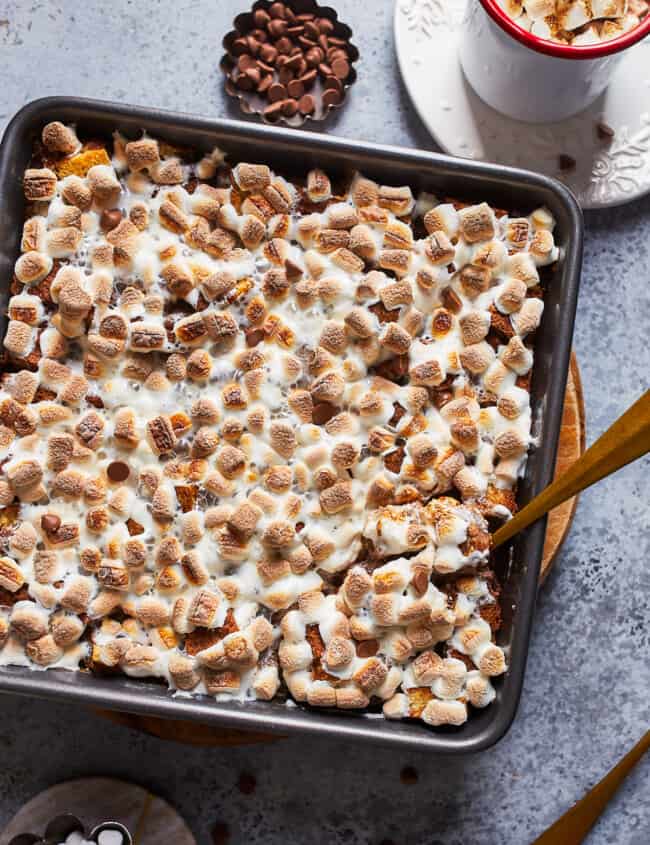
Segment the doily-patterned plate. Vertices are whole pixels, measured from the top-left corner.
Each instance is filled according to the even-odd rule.
[[[630,49],[618,68],[608,89],[589,109],[567,120],[551,124],[531,124],[512,120],[497,113],[479,99],[466,82],[459,63],[457,47],[467,0],[396,0],[394,25],[397,57],[406,87],[422,120],[442,149],[453,155],[532,169],[560,179],[572,189],[583,208],[609,207],[630,201],[650,192],[650,38]],[[615,134],[609,138],[599,125],[611,128]]]

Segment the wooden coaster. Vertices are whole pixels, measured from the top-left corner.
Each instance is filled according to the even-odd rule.
[[[210,727],[191,722],[166,720],[154,717],[105,711],[98,711],[113,722],[165,739],[201,746],[232,746],[274,741],[283,737],[259,733],[252,733],[224,728]],[[555,470],[556,477],[562,474],[585,450],[585,414],[581,380],[576,355],[572,353],[566,391],[561,431]],[[540,578],[540,584],[547,577],[560,548],[569,531],[577,503],[577,496],[560,506],[549,514]]]
[[[40,837],[49,822],[58,815],[70,812],[83,823],[87,833],[103,821],[119,821],[131,832],[134,845],[159,845],[164,842],[176,845],[196,845],[196,840],[182,818],[172,806],[138,785],[115,779],[98,777],[72,780],[58,784],[36,795],[21,808],[0,835],[0,845],[6,845],[16,836],[23,833],[32,833]]]

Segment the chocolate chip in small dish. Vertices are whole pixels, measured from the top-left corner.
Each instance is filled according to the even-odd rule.
[[[264,122],[299,127],[307,120],[321,121],[325,119],[332,109],[340,107],[345,101],[347,90],[357,79],[354,64],[359,58],[358,50],[351,42],[352,33],[349,27],[339,21],[333,8],[319,6],[314,0],[290,0],[283,2],[256,1],[250,12],[238,15],[234,22],[234,29],[223,38],[223,45],[226,52],[221,61],[227,93],[238,100],[243,113],[259,116]]]

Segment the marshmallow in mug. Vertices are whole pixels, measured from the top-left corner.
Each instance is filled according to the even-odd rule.
[[[520,26],[540,38],[551,41],[579,46],[583,46],[613,39],[634,28],[647,15],[650,8],[650,0],[570,0],[563,2],[556,0],[499,0],[505,11]]]

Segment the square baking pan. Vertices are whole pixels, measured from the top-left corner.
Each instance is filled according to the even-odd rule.
[[[108,137],[116,128],[131,139],[145,130],[157,138],[207,151],[218,145],[231,159],[264,162],[291,176],[319,166],[335,176],[357,169],[384,184],[409,184],[415,194],[422,191],[469,201],[486,200],[496,207],[528,213],[541,204],[549,207],[557,221],[555,235],[562,257],[546,287],[543,321],[537,332],[531,394],[533,431],[539,445],[530,454],[517,497],[521,506],[549,484],[553,474],[576,307],[582,252],[583,225],[581,212],[572,194],[556,181],[532,172],[456,159],[428,152],[375,145],[298,131],[69,97],[40,98],[22,108],[7,127],[0,150],[0,292],[3,316],[24,219],[22,175],[30,160],[33,142],[46,122],[56,120],[76,124],[82,134]],[[522,689],[545,532],[545,521],[540,521],[517,537],[496,563],[502,587],[503,626],[497,641],[507,650],[509,671],[497,684],[497,699],[484,710],[474,711],[464,726],[434,730],[421,722],[385,720],[380,714],[322,711],[281,701],[242,703],[176,696],[156,682],[62,670],[35,671],[21,667],[0,668],[0,691],[74,701],[105,708],[267,732],[315,734],[422,750],[450,753],[473,752],[487,748],[503,736],[513,721]]]

